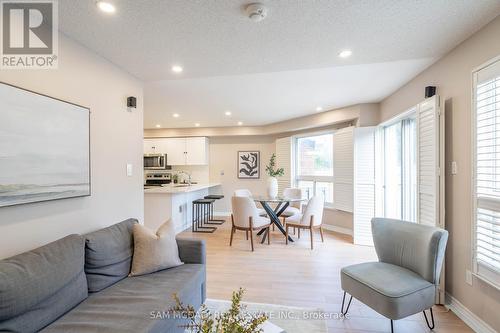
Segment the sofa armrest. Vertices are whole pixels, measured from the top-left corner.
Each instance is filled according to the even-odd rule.
[[[185,263],[198,264],[206,264],[206,246],[204,240],[193,239],[177,238],[177,242],[179,251],[179,256],[181,260]]]

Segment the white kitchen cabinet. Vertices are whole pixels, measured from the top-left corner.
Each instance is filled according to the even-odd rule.
[[[168,138],[144,139],[144,154],[153,154],[158,153],[167,154],[167,165],[208,165],[208,138],[204,137],[190,137],[188,138]]]
[[[192,137],[190,138],[186,138],[186,165],[204,165],[208,164],[208,139],[205,137]]]
[[[166,138],[162,140],[166,141],[165,142],[165,151],[164,151],[167,155],[167,165],[186,165],[186,138]]]

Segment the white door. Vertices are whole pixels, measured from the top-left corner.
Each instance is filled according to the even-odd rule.
[[[166,149],[165,153],[167,154],[167,165],[186,165],[186,138],[166,138],[165,141],[165,145]]]
[[[208,165],[208,139],[205,137],[191,137],[186,139],[186,165]]]
[[[425,100],[417,106],[417,184],[418,188],[417,195],[417,223],[443,228],[445,227],[444,208],[444,171],[444,112],[441,112],[440,103],[440,99],[437,95]],[[436,304],[444,304],[445,290],[444,282],[445,278],[444,273],[444,262],[436,299]]]
[[[354,244],[361,245],[368,245],[373,246],[373,241],[371,229],[371,219],[376,216],[376,209],[375,194],[376,190],[375,173],[375,149],[376,127],[363,127],[354,129],[354,196],[353,219],[353,238]]]

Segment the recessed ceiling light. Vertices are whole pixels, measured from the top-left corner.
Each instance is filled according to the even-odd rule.
[[[156,128],[160,128],[162,126],[160,124],[156,124]]]
[[[180,115],[177,113],[175,113],[172,115],[174,118],[178,118]]]
[[[231,116],[232,113],[230,111],[226,111],[225,114],[227,116]]]
[[[316,106],[316,111],[319,112],[323,110],[324,109],[320,106],[318,106],[317,108]]]
[[[112,3],[104,1],[97,1],[97,5],[100,10],[106,13],[114,13],[116,10],[115,6]]]
[[[244,125],[242,124],[244,123],[240,121],[236,124],[238,124],[238,126]]]
[[[178,65],[173,65],[175,66],[172,66],[171,70],[175,73],[181,73],[183,71],[183,67],[182,67]]]
[[[339,57],[343,58],[347,58],[351,56],[352,55],[352,51],[347,49],[346,50],[342,50],[339,54]]]
[[[199,127],[200,125],[200,123],[195,123],[195,127]]]

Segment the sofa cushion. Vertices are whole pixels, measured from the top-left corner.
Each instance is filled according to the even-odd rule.
[[[59,333],[132,332],[136,333],[141,332],[185,332],[179,325],[187,323],[178,319],[170,319],[163,315],[174,305],[172,294],[176,293],[184,304],[190,304],[197,308],[204,302],[205,274],[205,265],[199,264],[187,264],[180,266],[160,271],[151,274],[126,278],[98,293],[91,294],[84,302],[48,327],[42,332],[49,333]]]
[[[85,272],[87,276],[88,286],[89,292],[97,292],[117,282],[126,277],[130,271],[133,252],[133,241],[132,226],[138,222],[134,219],[128,219],[119,223],[103,229],[84,235],[85,239]]]
[[[87,283],[84,272],[84,237],[77,235],[70,235],[66,237],[31,251],[0,261],[0,331],[27,332],[35,332],[46,326],[71,309],[87,297]]]
[[[434,304],[435,296],[435,286],[412,271],[402,267],[386,263],[378,262],[370,262],[341,268],[341,279],[342,289],[360,301],[386,317],[395,320],[400,319],[419,312],[429,308]]]

